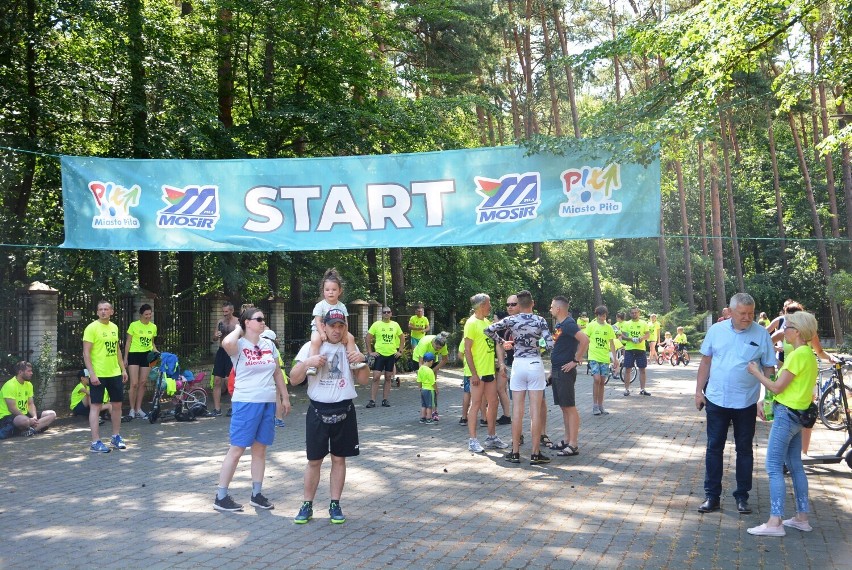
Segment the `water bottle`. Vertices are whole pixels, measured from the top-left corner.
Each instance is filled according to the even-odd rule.
[[[766,421],[774,421],[774,415],[773,406],[775,398],[775,394],[771,390],[767,389],[765,390],[764,407],[764,414]],[[776,377],[774,373],[770,377],[770,381],[774,382]]]

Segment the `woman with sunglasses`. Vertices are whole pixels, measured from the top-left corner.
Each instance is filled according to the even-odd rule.
[[[222,346],[232,360],[235,371],[234,392],[232,398],[232,417],[230,427],[230,447],[225,457],[220,471],[217,492],[214,502],[214,509],[222,511],[243,511],[242,505],[235,502],[228,493],[228,487],[233,477],[239,460],[247,447],[251,447],[251,469],[252,489],[250,505],[262,509],[272,509],[273,505],[261,492],[265,469],[266,449],[274,440],[275,428],[274,424],[277,396],[280,391],[285,416],[289,413],[290,407],[286,386],[278,363],[279,353],[273,342],[260,336],[266,329],[263,312],[254,306],[244,310],[235,329],[224,338]]]

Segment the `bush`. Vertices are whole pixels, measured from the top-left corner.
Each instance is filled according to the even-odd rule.
[[[33,398],[37,409],[41,410],[50,385],[54,382],[58,368],[59,360],[53,353],[52,348],[52,342],[53,338],[51,334],[46,332],[43,337],[37,360],[33,364]]]

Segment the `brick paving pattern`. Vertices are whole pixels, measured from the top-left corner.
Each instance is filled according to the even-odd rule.
[[[82,420],[66,420],[43,435],[0,441],[0,569],[21,565],[69,568],[339,568],[533,569],[592,568],[852,568],[852,541],[849,536],[852,507],[852,472],[845,464],[808,467],[814,533],[789,532],[785,538],[756,538],[745,532],[768,518],[768,482],[762,465],[769,426],[758,421],[752,515],[738,516],[731,493],[734,482],[732,440],[727,447],[721,512],[701,515],[695,511],[703,499],[704,416],[693,407],[695,363],[687,369],[652,365],[648,370],[650,397],[622,396],[622,385],[608,385],[605,405],[612,414],[600,417],[591,415],[591,376],[578,376],[578,403],[581,411],[580,456],[554,458],[548,466],[529,466],[529,425],[520,465],[507,463],[496,449],[477,456],[467,451],[467,428],[457,425],[461,407],[460,370],[450,370],[440,378],[440,423],[419,425],[419,391],[411,374],[391,394],[392,408],[363,409],[369,394],[360,386],[357,407],[362,456],[350,460],[341,504],[348,521],[342,525],[328,524],[328,460],[324,466],[311,523],[302,526],[291,523],[301,502],[304,466],[304,418],[307,402],[303,386],[293,389],[294,408],[269,451],[263,492],[276,506],[271,512],[250,508],[249,454],[244,455],[230,489],[235,499],[247,507],[244,513],[220,513],[211,509],[218,473],[227,445],[228,418],[223,417],[187,423],[135,421],[121,425],[129,449],[105,454],[89,454],[89,430]],[[835,453],[845,439],[844,432],[830,432],[817,424],[811,452]],[[560,410],[550,405],[547,432],[554,441],[562,439]],[[787,516],[793,516],[792,490],[788,480]],[[498,435],[509,442],[511,426],[498,426]]]

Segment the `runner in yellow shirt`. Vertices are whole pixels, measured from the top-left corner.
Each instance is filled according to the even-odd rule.
[[[16,429],[27,436],[31,436],[47,428],[56,418],[56,413],[52,410],[44,410],[39,414],[36,408],[33,397],[34,392],[31,381],[33,374],[33,367],[31,363],[24,361],[19,361],[14,368],[15,376],[5,382],[0,390],[0,440],[14,435]]]
[[[145,394],[146,383],[150,367],[148,356],[149,352],[153,351],[158,352],[154,340],[157,335],[157,326],[152,321],[153,311],[151,305],[146,303],[141,305],[139,309],[140,319],[133,322],[129,325],[124,350],[124,362],[128,373],[130,384],[129,396],[130,404],[129,416],[142,419],[147,419],[147,415],[142,409],[142,404]]]
[[[366,343],[367,352],[373,354],[375,358],[371,390],[371,398],[365,407],[370,408],[376,407],[375,401],[377,397],[379,380],[383,372],[385,378],[383,390],[382,407],[390,407],[389,398],[391,380],[392,380],[396,362],[401,355],[404,339],[404,335],[399,324],[391,319],[393,313],[389,307],[382,307],[382,320],[374,322],[369,328]]]
[[[410,319],[408,324],[410,333],[410,340],[412,349],[416,347],[422,338],[429,332],[430,326],[428,318],[424,316],[424,308],[422,304],[418,304],[415,308],[415,314]]]

